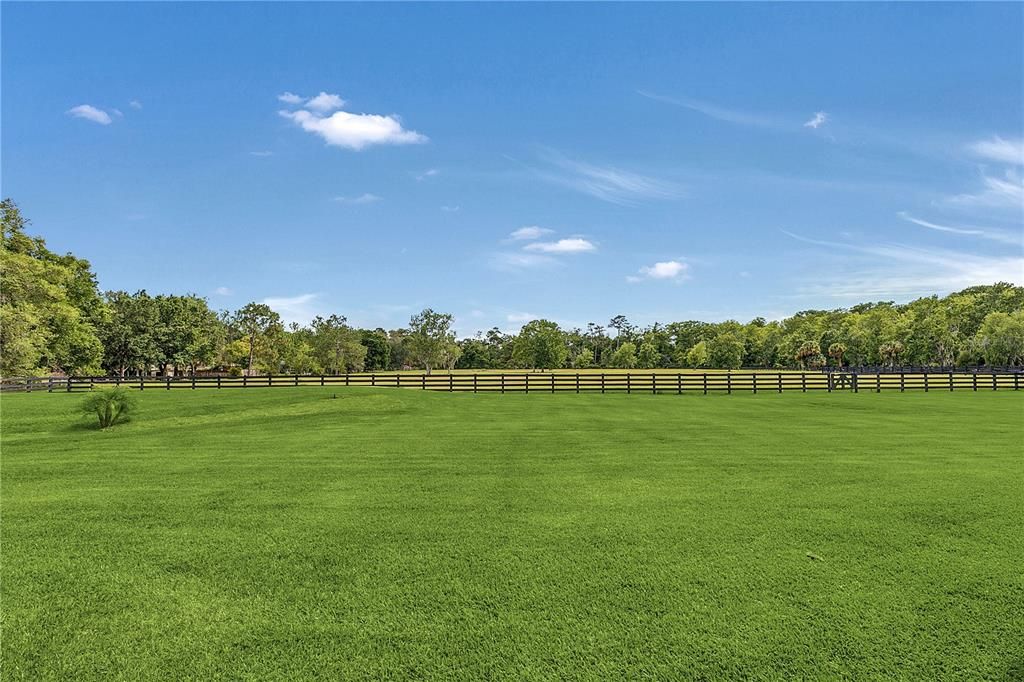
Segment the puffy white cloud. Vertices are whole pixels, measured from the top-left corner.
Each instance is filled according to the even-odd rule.
[[[345,105],[345,101],[339,96],[335,94],[331,94],[321,91],[318,95],[309,99],[305,103],[304,107],[321,113],[325,113],[339,109]]]
[[[300,104],[305,100],[301,96],[294,94],[290,92],[286,92],[278,95],[278,100],[285,103],[293,105]]]
[[[581,238],[566,238],[551,242],[537,242],[526,245],[524,249],[530,251],[536,251],[544,253],[559,254],[563,254],[589,252],[596,250],[596,245],[589,241]]]
[[[805,128],[817,129],[823,125],[828,121],[828,114],[822,110],[814,114],[812,118],[807,121],[803,124]]]
[[[304,109],[296,111],[279,111],[281,116],[294,122],[304,130],[317,135],[324,139],[329,145],[342,147],[358,151],[372,145],[388,144],[392,145],[417,144],[428,141],[427,137],[415,131],[405,129],[396,117],[371,114],[354,114],[343,111],[335,111],[331,116],[323,116]]]
[[[1007,140],[995,135],[992,139],[974,142],[968,146],[969,151],[975,155],[992,161],[1020,165],[1024,165],[1024,139],[1013,139]]]
[[[650,266],[644,266],[640,268],[637,276],[628,276],[626,281],[637,282],[647,279],[656,280],[681,281],[688,277],[688,264],[675,260],[657,262]]]
[[[537,239],[545,235],[553,233],[553,230],[537,226],[524,226],[512,232],[508,237],[512,240],[532,240]]]
[[[69,109],[66,113],[76,118],[80,118],[104,125],[108,125],[112,123],[112,118],[108,113],[89,104],[82,104]]]

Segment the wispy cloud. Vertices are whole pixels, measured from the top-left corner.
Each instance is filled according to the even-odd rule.
[[[668,260],[670,261],[657,262],[650,266],[644,266],[638,269],[638,275],[627,276],[626,281],[633,283],[640,282],[646,280],[656,280],[680,282],[689,278],[689,268],[688,264],[677,260]]]
[[[569,159],[557,152],[547,151],[541,156],[549,165],[545,169],[533,169],[537,176],[549,182],[567,187],[610,203],[621,205],[634,205],[645,200],[665,200],[676,199],[682,196],[683,190],[679,185],[649,176],[610,166],[601,166]]]
[[[332,198],[332,201],[343,204],[350,205],[363,205],[375,203],[381,201],[383,197],[370,193],[365,193],[354,197],[338,196]]]
[[[709,102],[688,98],[666,96],[643,90],[638,90],[637,94],[647,98],[697,112],[717,120],[748,126],[768,128],[778,128],[780,123],[770,118],[759,114],[727,108]]]
[[[225,286],[220,286],[215,289],[214,293],[219,296],[229,296],[233,295],[234,291],[230,288]]]
[[[315,303],[320,295],[316,293],[308,293],[290,297],[267,297],[261,301],[279,314],[286,325],[295,322],[301,324],[307,324],[317,313]]]
[[[440,207],[441,211],[446,212],[453,213],[461,211],[461,206],[457,205],[443,205]]]
[[[814,114],[812,118],[807,121],[803,124],[804,127],[813,129],[817,129],[823,125],[828,121],[828,114],[822,110]]]
[[[143,110],[143,105],[138,99],[134,99],[129,102],[129,107],[136,110]]]
[[[345,103],[339,96],[323,92],[307,100],[290,92],[277,96],[282,102],[303,107],[296,110],[280,110],[279,115],[293,122],[305,131],[321,137],[328,145],[341,147],[357,151],[373,145],[398,145],[426,143],[427,137],[415,131],[404,128],[399,118],[393,115],[355,114],[340,110]]]
[[[896,215],[909,222],[935,231],[968,236],[976,236],[981,238],[1010,244],[1021,245],[1024,241],[1020,235],[1016,236],[999,230],[970,227],[957,227],[939,224],[917,218],[902,210]]]
[[[431,168],[421,173],[415,174],[415,178],[419,183],[429,178],[437,176],[441,172],[436,168]]]
[[[100,109],[88,104],[82,104],[69,109],[66,113],[72,117],[79,118],[103,125],[109,125],[113,122],[110,114]]]
[[[1002,281],[1020,283],[1024,277],[1024,258],[1019,254],[1001,254],[994,256],[967,253],[962,250],[931,249],[897,244],[863,245],[812,239],[784,230],[785,234],[796,240],[825,248],[834,260],[829,266],[829,271],[816,277],[814,283],[804,287],[803,293],[815,296],[823,295],[852,299],[893,299],[947,292],[973,286]]]
[[[502,252],[491,254],[489,261],[491,267],[496,270],[510,272],[529,269],[552,267],[560,264],[559,260],[551,256],[544,254],[518,251],[520,252]]]
[[[537,226],[524,226],[514,231],[509,235],[509,239],[514,240],[533,240],[538,239],[546,235],[555,233],[550,229]]]
[[[1003,178],[986,175],[982,177],[982,187],[976,192],[956,195],[948,198],[946,202],[950,204],[962,206],[1005,208],[1012,208],[1020,211],[1024,205],[1024,182],[1015,171],[1007,170]]]
[[[273,156],[274,153],[272,151],[262,150],[256,151],[250,151],[249,154],[255,157],[268,157]]]
[[[543,253],[558,254],[566,254],[591,252],[596,250],[596,245],[586,239],[578,238],[566,238],[551,242],[536,242],[525,245],[524,249],[528,251],[535,251]]]
[[[1004,139],[995,135],[992,139],[976,141],[968,145],[968,149],[973,155],[992,161],[1017,165],[1024,165],[1024,139]]]

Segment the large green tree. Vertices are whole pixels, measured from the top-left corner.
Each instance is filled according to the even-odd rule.
[[[513,345],[513,359],[516,365],[523,367],[543,370],[563,367],[568,355],[564,334],[557,324],[551,321],[542,319],[531,321],[523,326]]]
[[[455,334],[452,328],[453,315],[445,313],[438,313],[428,307],[411,318],[405,342],[411,360],[425,369],[426,373],[430,374],[433,368],[444,364],[452,355],[451,347],[455,344]]]

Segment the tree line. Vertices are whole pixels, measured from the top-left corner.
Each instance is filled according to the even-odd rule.
[[[843,309],[804,311],[779,321],[719,322],[686,321],[636,326],[621,314],[604,323],[564,330],[552,320],[531,320],[513,335],[497,328],[458,340],[452,315],[427,309],[413,316],[407,326],[393,330],[351,327],[343,315],[317,316],[308,325],[286,324],[267,304],[252,302],[235,311],[214,311],[202,296],[100,290],[88,260],[49,251],[43,239],[26,234],[28,223],[10,198],[2,202],[2,243],[0,255],[0,376],[63,373],[77,375],[111,374],[121,376],[194,374],[198,372],[333,374],[360,371],[466,369],[822,367],[856,365],[1024,365],[1024,288],[1007,283],[971,287],[944,297],[924,297],[903,305],[890,302],[866,303]]]

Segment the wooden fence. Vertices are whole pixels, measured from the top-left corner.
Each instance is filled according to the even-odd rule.
[[[407,374],[401,373],[332,375],[274,375],[227,377],[148,377],[127,379],[107,377],[37,377],[4,379],[3,390],[29,392],[78,392],[116,385],[141,390],[220,389],[313,386],[328,387],[354,386],[402,388],[451,392],[526,393],[691,393],[828,392],[955,391],[1020,390],[1024,382],[1020,373],[932,372],[915,373],[811,372],[686,372],[587,372]]]

